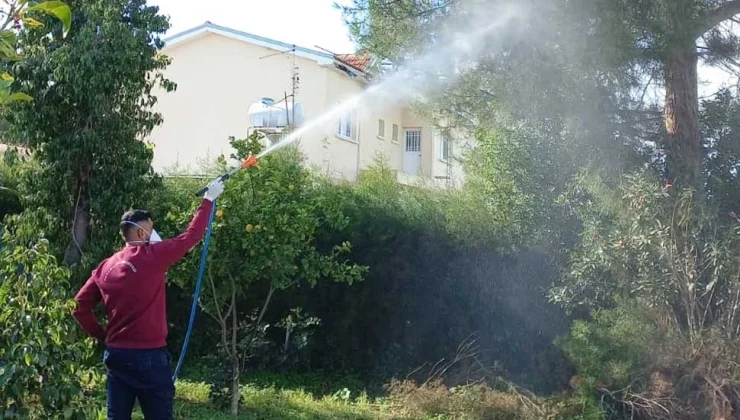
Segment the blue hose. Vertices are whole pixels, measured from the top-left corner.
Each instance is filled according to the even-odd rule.
[[[216,201],[214,200],[210,214],[203,247],[201,255],[200,263],[193,300],[191,310],[189,322],[186,334],[173,377],[172,376],[173,383],[177,378],[182,367],[187,350],[195,319],[197,310],[202,281],[206,266],[208,249],[212,230],[212,225],[216,210]]]

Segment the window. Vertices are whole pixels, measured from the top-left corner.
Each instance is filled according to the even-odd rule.
[[[417,176],[420,174],[421,166],[421,129],[415,128],[405,129],[405,151],[403,157],[403,169],[406,173]]]
[[[397,124],[393,124],[392,129],[392,141],[397,142],[398,142],[399,138],[399,127]]]
[[[383,119],[379,119],[378,132],[378,137],[382,139],[386,138],[385,137],[385,122]]]
[[[355,135],[354,131],[352,114],[348,113],[339,120],[339,123],[337,133],[338,136],[343,138],[353,140],[355,139]]]
[[[406,132],[406,152],[421,152],[421,129],[408,129]]]
[[[446,137],[442,136],[440,139],[440,158],[445,161],[449,160],[450,153],[451,141]]]

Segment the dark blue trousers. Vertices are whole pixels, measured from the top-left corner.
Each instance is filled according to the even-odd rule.
[[[107,420],[130,420],[136,398],[137,399],[146,420],[173,420],[173,402],[175,390],[171,374],[171,356],[166,348],[146,350],[122,349],[106,348],[104,355],[104,362],[107,368]]]

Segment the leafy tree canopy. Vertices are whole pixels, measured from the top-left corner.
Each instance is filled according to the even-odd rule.
[[[35,208],[47,212],[48,224],[36,227],[56,236],[54,253],[64,256],[66,264],[78,262],[83,255],[95,260],[110,251],[110,239],[117,237],[118,216],[129,207],[145,200],[147,188],[154,180],[151,168],[152,149],[140,140],[161,122],[161,116],[150,109],[157,102],[152,92],[157,83],[171,90],[175,86],[160,74],[170,60],[157,52],[163,45],[160,37],[169,26],[166,18],[158,13],[158,7],[147,6],[144,0],[70,1],[73,12],[72,27],[66,39],[46,37],[35,31],[23,32],[18,42],[26,59],[13,66],[13,73],[21,83],[21,89],[38,100],[13,106],[8,110],[9,134],[13,141],[31,147],[41,169],[30,176],[27,191]],[[92,238],[98,249],[87,246],[87,240]],[[42,23],[53,27],[54,21],[42,19]]]

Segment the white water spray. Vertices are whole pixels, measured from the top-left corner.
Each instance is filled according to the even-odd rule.
[[[474,62],[484,50],[487,54],[496,53],[499,46],[488,42],[487,38],[494,32],[513,27],[514,20],[524,16],[521,9],[516,7],[505,7],[497,17],[483,25],[470,24],[453,32],[447,43],[442,46],[433,48],[421,57],[408,63],[402,69],[360,93],[348,98],[321,115],[309,121],[279,142],[262,151],[256,158],[260,158],[289,145],[312,130],[326,125],[360,106],[371,108],[393,104],[421,96],[443,82],[448,83],[459,76],[463,70],[464,63]],[[488,11],[483,17],[490,17],[492,13]]]

